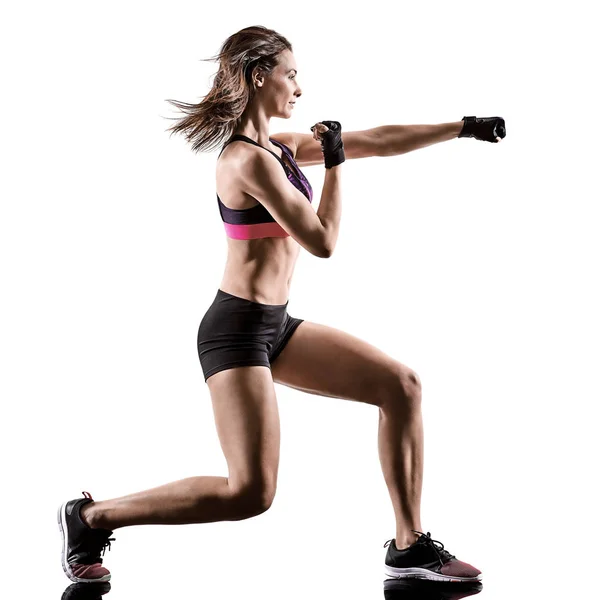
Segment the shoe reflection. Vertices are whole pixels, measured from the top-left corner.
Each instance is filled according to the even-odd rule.
[[[63,593],[60,600],[98,600],[111,589],[111,584],[108,582],[96,582],[92,583],[75,583],[68,586]]]
[[[456,600],[479,593],[483,587],[480,582],[470,583],[451,583],[412,579],[385,579],[384,584],[384,600]],[[61,597],[61,600],[98,600],[105,594],[111,590],[111,584],[107,582],[99,582],[95,583],[75,583],[68,586]]]
[[[443,582],[404,578],[406,579],[388,579],[384,580],[384,600],[456,600],[477,594],[482,590],[483,586],[481,582],[457,583]]]

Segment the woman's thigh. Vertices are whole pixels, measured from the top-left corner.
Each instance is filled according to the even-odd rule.
[[[303,321],[297,328],[278,357],[271,366],[272,379],[277,383],[314,394],[362,402],[383,407],[386,402],[395,400],[411,391],[410,389],[420,384],[418,377],[414,371],[371,344],[350,334],[335,328],[307,321]]]
[[[210,392],[217,431],[222,449],[228,465],[230,486],[234,492],[248,492],[252,497],[260,496],[266,509],[273,499],[276,489],[280,450],[280,422],[276,395],[270,370],[264,366],[242,366],[219,371],[206,380]]]

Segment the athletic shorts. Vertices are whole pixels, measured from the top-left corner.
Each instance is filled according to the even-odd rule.
[[[205,380],[217,372],[235,367],[260,365],[269,367],[281,352],[291,336],[303,319],[291,317],[287,312],[289,301],[282,305],[273,305],[258,303],[230,294],[218,289],[215,299],[205,314],[199,326],[197,339],[198,353]]]

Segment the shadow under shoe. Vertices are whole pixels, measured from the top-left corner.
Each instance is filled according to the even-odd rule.
[[[406,578],[402,579],[386,579],[384,582],[384,600],[459,600],[480,593],[483,588],[482,582],[474,582],[452,583],[436,581],[429,581],[422,579],[413,579]]]
[[[66,588],[61,597],[61,600],[101,600],[102,596],[111,590],[111,584],[108,582],[97,582],[92,584],[86,583],[72,583]]]
[[[116,539],[110,537],[114,532],[106,529],[91,529],[82,519],[80,513],[81,508],[86,504],[94,500],[88,492],[82,492],[86,497],[67,501],[58,508],[57,518],[62,538],[62,552],[61,556],[63,569],[68,578],[76,583],[103,582],[110,580],[111,574],[102,564],[101,552],[104,556],[106,546],[110,547],[110,542]]]

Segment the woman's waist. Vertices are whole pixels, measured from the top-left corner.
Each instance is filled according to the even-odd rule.
[[[235,296],[249,300],[253,302],[268,305],[282,305],[287,303],[289,299],[290,291],[289,277],[278,279],[270,279],[266,281],[261,281],[254,278],[250,279],[246,279],[235,276],[231,277],[226,274],[223,278],[219,287],[220,290],[229,294]]]

